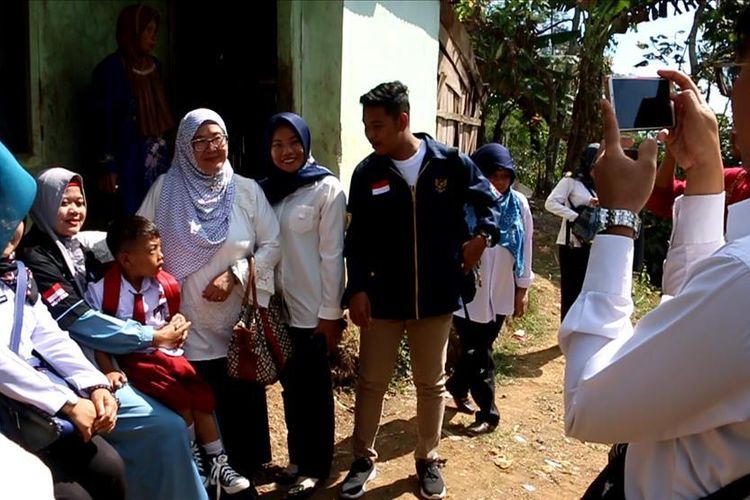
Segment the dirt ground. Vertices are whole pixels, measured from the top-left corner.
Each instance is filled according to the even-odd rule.
[[[503,420],[495,433],[479,437],[469,437],[464,430],[474,418],[457,413],[449,405],[446,410],[440,454],[447,461],[443,470],[449,498],[479,500],[515,498],[578,499],[606,462],[607,446],[581,442],[564,436],[562,386],[564,362],[556,340],[559,312],[559,274],[557,270],[555,238],[560,220],[541,213],[542,202],[537,201],[534,205],[535,233],[534,269],[536,273],[533,306],[536,310],[536,332],[528,332],[522,337],[514,335],[518,324],[506,325],[498,342],[498,363],[501,367],[496,396]],[[378,475],[364,499],[418,499],[413,456],[415,441],[415,394],[412,386],[406,384],[402,389],[392,391],[387,397],[376,447],[379,453]],[[336,395],[336,443],[334,469],[331,479],[313,498],[318,499],[338,498],[338,490],[352,460],[350,442],[353,420],[354,394],[339,391]],[[269,391],[269,409],[273,435],[274,462],[283,466],[287,460],[280,389],[275,385]],[[284,491],[269,483],[259,488],[265,498],[282,498]]]

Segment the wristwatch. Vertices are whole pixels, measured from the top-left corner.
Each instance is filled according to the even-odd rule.
[[[637,213],[624,209],[610,209],[599,207],[586,207],[581,210],[578,217],[574,221],[572,230],[573,234],[585,242],[591,242],[597,234],[606,229],[617,226],[631,228],[634,233],[634,238],[637,238],[640,233],[641,225],[641,220]]]

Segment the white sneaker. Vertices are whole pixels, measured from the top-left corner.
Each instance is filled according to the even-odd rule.
[[[226,454],[221,454],[210,457],[210,483],[217,487],[216,498],[219,499],[221,490],[231,495],[249,488],[251,484],[250,480],[236,472],[228,463],[228,458]]]

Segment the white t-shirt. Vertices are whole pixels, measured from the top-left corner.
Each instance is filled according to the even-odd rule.
[[[424,140],[420,140],[420,145],[416,153],[406,160],[396,160],[392,158],[391,159],[396,167],[404,178],[410,187],[413,187],[416,183],[420,168],[426,154],[426,144]]]

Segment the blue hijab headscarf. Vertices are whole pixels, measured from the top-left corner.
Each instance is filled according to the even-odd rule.
[[[520,277],[523,273],[525,267],[524,256],[524,238],[525,230],[521,210],[521,202],[516,192],[510,187],[504,192],[499,194],[495,207],[500,236],[498,244],[508,250],[515,259],[515,275]],[[516,175],[514,162],[508,149],[498,143],[490,143],[479,148],[471,157],[482,172],[488,178],[498,170],[503,169],[511,173],[511,186],[515,179]]]
[[[333,174],[329,169],[317,163],[311,153],[311,134],[309,128],[303,118],[295,113],[283,112],[275,115],[270,118],[263,143],[268,165],[268,176],[259,183],[270,204],[275,204],[294,192],[301,187],[311,184],[325,177]],[[271,158],[271,145],[274,132],[280,125],[287,125],[295,131],[303,145],[306,162],[295,172],[286,172],[276,167]]]
[[[31,207],[36,195],[37,185],[34,179],[17,161],[7,148],[0,141],[0,254],[4,250],[13,237],[19,224],[23,221]],[[0,280],[15,291],[16,287],[18,270],[14,256],[12,254],[6,258],[0,257]],[[36,302],[38,292],[36,286],[28,273],[26,297],[28,302],[32,304]]]

